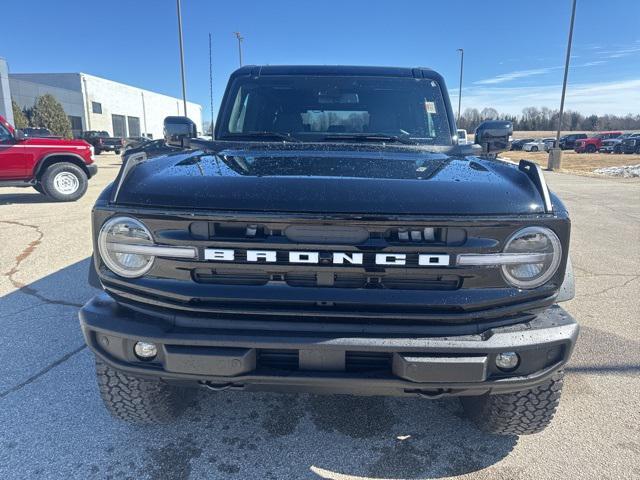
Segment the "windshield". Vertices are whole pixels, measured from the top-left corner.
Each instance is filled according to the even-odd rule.
[[[440,85],[433,80],[395,77],[284,76],[238,77],[232,85],[221,123],[220,139],[238,138],[264,132],[290,136],[303,141],[356,141],[362,138],[374,139],[378,136],[401,137],[405,140],[432,145],[452,145],[452,137]]]

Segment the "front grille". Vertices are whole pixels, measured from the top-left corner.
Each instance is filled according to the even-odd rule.
[[[564,218],[545,215],[505,218],[486,217],[434,219],[398,218],[386,219],[357,216],[311,216],[279,215],[265,220],[266,215],[237,213],[224,215],[153,213],[136,213],[160,245],[196,247],[197,259],[185,259],[157,257],[148,275],[138,279],[122,279],[101,268],[99,273],[106,289],[113,295],[132,303],[152,305],[217,321],[276,321],[365,325],[401,324],[412,325],[431,323],[457,324],[508,316],[519,317],[521,313],[550,304],[565,272],[561,271],[541,289],[521,291],[506,284],[500,269],[480,266],[456,266],[457,254],[501,252],[506,239],[523,226],[538,225],[553,228],[564,243],[568,238],[569,224]],[[301,264],[290,261],[289,252],[318,252],[318,263]],[[233,250],[235,256],[227,261],[206,260],[205,252],[212,249]],[[405,265],[378,263],[375,256],[390,253],[406,256]],[[276,252],[270,261],[248,262],[248,250]],[[334,252],[362,255],[361,263],[334,262]],[[449,258],[449,264],[430,261],[440,255]],[[422,254],[426,263],[420,264]]]

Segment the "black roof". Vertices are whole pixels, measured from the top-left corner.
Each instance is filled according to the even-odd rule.
[[[261,76],[262,75],[330,75],[353,76],[380,76],[403,77],[428,78],[436,80],[441,80],[442,76],[430,68],[418,67],[411,68],[405,67],[358,66],[334,65],[266,65],[262,66],[248,65],[240,68],[233,72],[231,77],[247,75]]]

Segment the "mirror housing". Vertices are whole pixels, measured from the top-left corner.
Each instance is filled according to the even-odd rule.
[[[18,143],[27,139],[27,137],[22,130],[18,129],[16,129],[13,134],[14,138]]]
[[[185,148],[190,148],[190,140],[197,137],[197,128],[194,122],[187,117],[181,116],[169,116],[164,119],[164,133],[165,143],[170,146]]]
[[[475,143],[481,146],[483,154],[495,154],[504,151],[509,150],[511,145],[511,137],[513,133],[513,123],[508,121],[494,120],[492,121],[485,121],[478,126],[475,131]]]

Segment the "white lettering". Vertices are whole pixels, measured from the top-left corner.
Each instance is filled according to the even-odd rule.
[[[351,253],[353,254],[338,252],[333,252],[333,264],[344,264],[345,261],[351,264],[355,264],[359,265],[363,264],[363,253]]]
[[[419,254],[419,266],[448,266],[450,261],[450,256],[445,254]]]
[[[277,255],[276,251],[267,251],[251,250],[247,250],[247,261],[252,262],[257,262],[263,260],[266,262],[277,262]]]
[[[215,261],[233,261],[235,258],[234,250],[230,249],[205,249],[205,259]]]
[[[378,265],[406,265],[406,254],[379,254],[381,253],[377,254],[376,253],[375,262]]]
[[[318,252],[289,252],[289,263],[302,263],[317,264],[319,261],[319,256]]]

